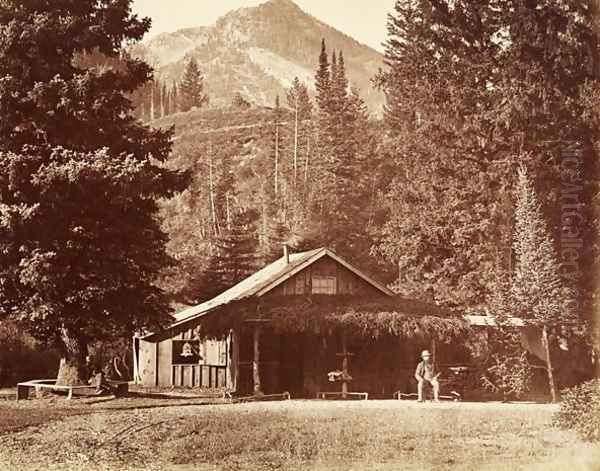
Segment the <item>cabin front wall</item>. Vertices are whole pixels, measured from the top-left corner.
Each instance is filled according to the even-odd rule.
[[[232,365],[230,359],[232,343],[230,339],[222,340],[201,340],[198,335],[197,325],[170,337],[161,339],[155,342],[140,340],[139,347],[139,377],[142,385],[149,387],[173,387],[223,389],[232,387],[233,375],[228,370]]]

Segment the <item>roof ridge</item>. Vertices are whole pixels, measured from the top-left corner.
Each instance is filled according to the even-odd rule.
[[[289,254],[289,263],[286,263],[285,255],[270,263],[213,298],[197,305],[190,307],[175,314],[173,326],[181,324],[203,315],[223,305],[255,296],[261,297],[300,271],[304,269],[306,264],[311,264],[325,256],[329,256],[338,263],[353,272],[375,288],[389,296],[394,295],[391,291],[364,273],[359,269],[327,247],[323,246],[318,248]]]
[[[244,293],[243,289],[239,294],[240,289],[253,280],[260,280],[261,277],[273,269],[284,260],[284,255],[255,272],[213,298],[204,302],[188,308],[175,314],[175,319],[179,322],[187,319],[207,311],[222,304],[254,295],[263,288],[285,274],[285,273],[294,268],[321,251],[328,250],[324,247],[319,248],[290,254],[290,256],[297,259],[285,265],[279,271],[272,274],[268,279],[261,281],[257,281],[256,285],[248,288]]]

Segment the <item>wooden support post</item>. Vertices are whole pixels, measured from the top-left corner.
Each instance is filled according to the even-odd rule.
[[[139,340],[136,333],[133,338],[133,376],[134,384],[140,384],[141,382],[140,376],[139,357]]]
[[[232,359],[233,354],[232,349],[232,344],[233,330],[230,330],[228,335],[226,339],[226,361],[225,380],[225,384],[226,388],[231,390],[233,380]]]
[[[22,385],[18,384],[20,385],[17,385],[17,389],[16,400],[21,400],[28,399],[29,395],[29,386]]]
[[[254,395],[262,395],[260,372],[260,341],[261,327],[258,323],[254,325],[253,336],[253,385]]]
[[[348,387],[346,379],[349,373],[348,362],[347,339],[345,329],[342,332],[342,372],[343,376],[342,385],[342,398],[347,399]]]
[[[431,348],[432,364],[435,365],[436,365],[436,361],[437,347],[436,340],[435,338],[431,340]]]
[[[558,402],[558,400],[552,365],[549,341],[547,327],[543,325],[542,332],[542,341],[543,347],[545,352],[549,386],[551,397],[552,404]]]
[[[228,348],[227,367],[226,386],[231,391],[237,391],[239,372],[239,336],[236,330],[232,329],[229,334],[227,342]]]
[[[154,374],[155,386],[158,387],[159,385],[159,356],[158,358],[159,352],[159,342],[155,342],[157,343],[154,343],[154,356],[155,354],[154,363]]]

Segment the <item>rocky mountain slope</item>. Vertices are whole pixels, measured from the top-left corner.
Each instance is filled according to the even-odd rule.
[[[212,105],[217,107],[229,104],[233,95],[239,92],[247,99],[256,105],[271,106],[278,94],[282,97],[296,75],[314,91],[314,78],[322,37],[326,40],[329,50],[343,51],[351,85],[357,88],[373,113],[380,114],[383,101],[383,95],[372,87],[371,80],[382,65],[382,56],[376,51],[329,26],[306,13],[291,0],[270,0],[257,7],[235,10],[222,17],[213,26],[185,29],[172,33],[166,33],[132,47],[132,53],[154,65],[159,79],[168,83],[180,81],[186,61],[192,56],[198,61],[205,76],[205,86]]]

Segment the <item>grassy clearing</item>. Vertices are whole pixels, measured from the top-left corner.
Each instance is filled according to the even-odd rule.
[[[186,471],[197,470],[313,470],[318,471],[351,470],[520,470],[565,469],[565,462],[571,471],[600,469],[600,448],[582,443],[573,434],[553,429],[550,424],[554,407],[545,405],[499,404],[425,404],[391,401],[329,402],[307,401],[229,405],[162,407],[151,409],[139,409],[142,403],[117,400],[108,411],[102,404],[80,405],[68,410],[89,412],[84,415],[66,416],[62,420],[0,436],[0,470],[22,469],[23,459],[28,459],[30,469],[90,470],[137,469]],[[32,405],[20,410],[36,410],[35,401],[26,401]],[[7,410],[0,408],[0,420]]]
[[[66,417],[79,414],[86,413],[86,411],[77,411],[73,409],[63,409],[59,408],[47,410],[27,410],[23,409],[7,408],[0,406],[0,435],[14,432],[34,426],[42,425],[55,420],[60,420]]]
[[[428,405],[421,407],[408,407],[388,402],[363,407],[359,402],[347,405],[337,403],[329,406],[315,405],[271,411],[264,408],[262,412],[245,412],[239,425],[232,429],[229,414],[211,414],[186,421],[184,427],[170,437],[171,450],[167,452],[167,461],[192,469],[192,465],[200,463],[221,463],[224,469],[375,469],[519,469],[557,458],[556,451],[574,439],[548,427],[549,408],[531,407],[455,407]]]

